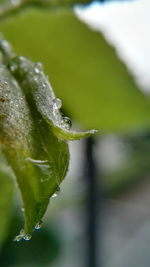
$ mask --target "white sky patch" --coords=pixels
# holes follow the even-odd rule
[[[123,2],[121,1],[115,2],[111,1],[111,2],[103,4],[94,4],[88,7],[84,8],[76,8],[75,12],[80,19],[87,23],[91,27],[104,33],[106,39],[113,44],[116,48],[120,56],[127,65],[128,67],[136,77],[140,85],[146,89],[150,88],[150,0],[132,0]]]

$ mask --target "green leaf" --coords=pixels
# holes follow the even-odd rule
[[[71,117],[86,128],[93,128],[100,129],[102,133],[116,131],[134,131],[150,125],[150,104],[148,99],[138,89],[123,63],[119,59],[114,49],[106,42],[101,34],[90,29],[76,18],[72,12],[43,12],[31,9],[29,13],[24,13],[13,20],[9,21],[1,26],[1,30],[13,44],[18,53],[23,54],[33,59],[43,62],[46,72],[50,77],[57,94],[64,102],[64,108]]]
[[[33,63],[29,60],[23,57],[16,57],[9,65],[10,70],[17,67],[14,72],[15,77],[19,79],[21,85],[27,97],[31,107],[35,105],[35,108],[49,126],[51,131],[59,138],[63,140],[75,140],[79,139],[83,137],[87,137],[96,132],[95,130],[91,130],[86,132],[80,132],[70,131],[71,126],[71,122],[69,118],[63,116],[60,112],[60,108],[62,107],[62,103],[60,99],[56,98],[52,88],[48,80],[43,71],[43,67],[41,63]]]
[[[37,178],[36,170],[34,168],[31,163],[26,160],[27,157],[30,157],[30,152],[29,148],[33,142],[31,134],[32,128],[32,122],[28,108],[26,103],[25,98],[19,86],[4,65],[1,65],[0,72],[0,106],[0,140],[1,146],[6,156],[9,163],[12,167],[17,177],[18,183],[21,190],[25,208],[26,216],[28,218],[25,226],[26,232],[32,224],[31,214],[34,222],[36,218],[38,211],[37,205],[40,197],[41,192],[39,182]]]
[[[2,245],[6,237],[7,237],[9,225],[13,203],[13,174],[10,168],[8,167],[6,162],[1,152],[0,150],[0,219],[0,249]]]
[[[52,88],[42,70],[39,66],[39,63],[35,64],[23,57],[19,57],[12,53],[9,44],[4,40],[0,40],[0,49],[3,55],[0,71],[0,140],[1,146],[16,176],[19,187],[21,191],[25,212],[25,225],[15,240],[19,241],[23,238],[28,241],[31,237],[30,233],[35,229],[39,228],[41,224],[40,220],[43,216],[49,202],[49,198],[58,192],[60,183],[64,178],[68,169],[69,157],[68,145],[65,140],[73,140],[88,136],[94,133],[94,131],[82,133],[70,132],[70,125],[62,115],[60,111],[60,99],[56,98]]]

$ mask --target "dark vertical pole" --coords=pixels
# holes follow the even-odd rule
[[[85,181],[87,185],[87,210],[86,214],[87,234],[87,260],[86,267],[98,267],[97,258],[97,217],[98,219],[97,208],[98,205],[97,200],[97,193],[96,172],[96,163],[94,159],[94,139],[95,138],[91,137],[86,140],[85,151],[85,167],[84,165],[85,171]]]

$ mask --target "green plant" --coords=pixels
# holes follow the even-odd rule
[[[16,176],[19,187],[21,191],[24,206],[25,224],[19,235],[15,238],[16,242],[22,239],[29,240],[32,229],[37,229],[41,227],[41,219],[47,207],[50,198],[59,191],[59,185],[64,178],[68,169],[69,155],[67,140],[74,140],[89,136],[95,132],[95,130],[83,133],[70,131],[71,123],[70,119],[61,114],[60,109],[62,105],[60,99],[56,97],[50,84],[43,71],[42,63],[34,63],[24,57],[18,57],[12,52],[8,42],[2,39],[0,43],[1,55],[1,84],[0,107],[1,126],[0,130],[1,134],[1,144],[2,150],[6,157]]]
[[[87,3],[92,1],[40,1],[22,0],[24,1],[2,1],[1,18],[25,8],[31,6],[31,9],[7,21],[2,22],[0,28],[5,35],[7,39],[11,41],[18,54],[25,55],[20,57],[13,53],[9,45],[5,40],[1,39],[0,44],[0,58],[1,62],[0,75],[0,123],[1,163],[1,179],[8,177],[10,189],[5,190],[8,200],[3,206],[8,212],[11,208],[12,184],[10,177],[13,176],[12,169],[17,179],[22,195],[24,205],[25,223],[23,230],[16,238],[16,242],[23,238],[29,240],[33,228],[41,228],[41,219],[45,212],[50,197],[59,191],[59,185],[64,178],[68,169],[69,155],[67,140],[73,140],[92,135],[94,131],[77,133],[70,130],[70,120],[62,115],[60,111],[61,105],[60,99],[56,97],[40,63],[32,63],[38,60],[44,63],[46,71],[52,79],[52,83],[56,89],[56,94],[63,99],[64,108],[73,119],[80,122],[86,128],[93,128],[102,129],[102,133],[136,131],[140,129],[149,127],[150,102],[138,89],[123,63],[118,58],[113,48],[109,46],[100,34],[89,29],[77,19],[71,10],[56,10],[52,12],[52,7],[71,6],[75,3]],[[34,6],[43,6],[42,12]],[[45,11],[44,6],[50,7],[50,11]],[[2,214],[6,219],[8,214]],[[32,62],[26,58],[33,58]],[[7,161],[11,167],[7,167]],[[2,223],[4,229],[6,223]]]

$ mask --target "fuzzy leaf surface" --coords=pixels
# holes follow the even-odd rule
[[[22,197],[25,211],[24,213],[25,217],[24,234],[25,235],[31,232],[44,215],[50,198],[55,192],[59,191],[59,185],[67,173],[69,161],[69,152],[66,140],[73,140],[88,136],[94,133],[93,131],[82,133],[71,132],[68,128],[68,125],[64,124],[64,118],[58,108],[54,110],[56,97],[50,84],[43,71],[39,67],[39,63],[38,65],[23,57],[19,57],[14,54],[6,41],[0,40],[0,47],[3,57],[0,70],[0,132],[0,143],[10,165],[15,173]]]

